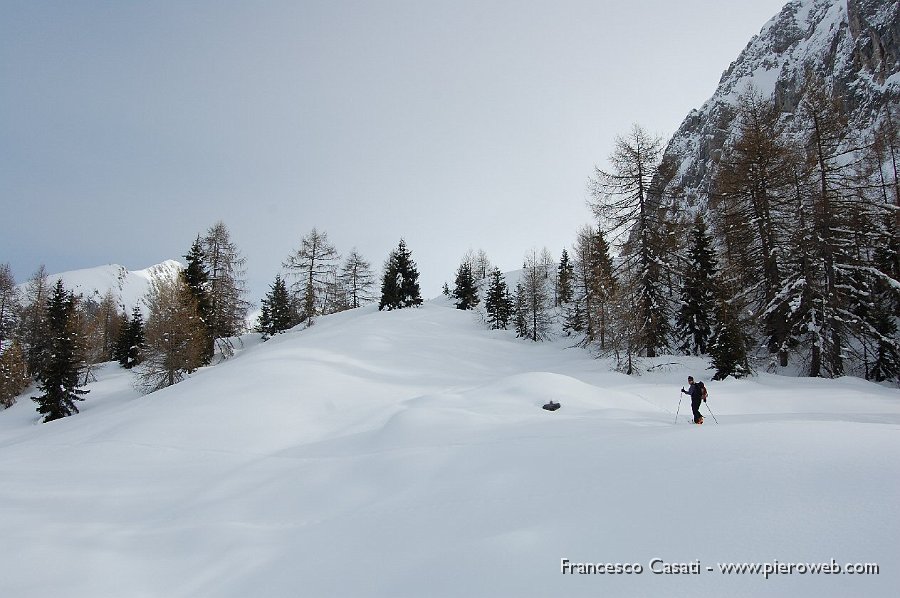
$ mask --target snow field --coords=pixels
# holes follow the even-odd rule
[[[7,596],[636,596],[753,596],[892,595],[898,585],[900,392],[855,379],[811,380],[764,375],[748,380],[709,383],[710,406],[721,424],[688,425],[691,405],[685,396],[675,425],[680,390],[688,373],[708,381],[705,362],[695,358],[661,358],[658,363],[678,362],[635,377],[620,375],[564,341],[534,344],[484,329],[472,317],[436,300],[419,309],[382,313],[370,307],[322,318],[310,329],[292,331],[260,345],[251,342],[234,358],[161,392],[141,397],[131,387],[129,374],[112,364],[102,367],[79,416],[39,426],[33,403],[25,399],[0,415],[0,533],[9,549],[0,563],[0,594]],[[704,569],[719,562],[823,562],[835,557],[838,562],[878,562],[880,575],[725,575]],[[562,575],[560,558],[578,562],[641,563],[641,575]],[[654,575],[647,568],[654,556],[670,562],[701,561],[700,575]],[[539,409],[551,398],[563,404],[557,413]]]

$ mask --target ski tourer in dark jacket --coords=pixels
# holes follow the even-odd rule
[[[703,424],[703,417],[699,411],[700,406],[703,399],[703,390],[702,383],[694,381],[693,376],[688,377],[689,388],[686,392],[684,388],[680,389],[682,393],[688,394],[691,398],[691,403],[693,414],[695,424]]]

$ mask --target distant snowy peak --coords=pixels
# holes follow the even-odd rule
[[[133,276],[143,278],[149,281],[154,279],[165,278],[172,278],[182,271],[185,267],[183,264],[175,260],[167,260],[159,264],[154,265],[142,270],[137,270],[129,273]]]
[[[179,261],[168,260],[141,270],[131,271],[120,265],[115,264],[48,275],[48,280],[51,285],[61,278],[66,289],[81,295],[86,299],[100,303],[107,291],[111,291],[116,302],[123,310],[130,312],[136,304],[142,306],[142,300],[148,291],[153,280],[174,278],[184,267]]]
[[[733,132],[738,97],[752,87],[764,96],[773,98],[781,113],[792,114],[803,98],[803,81],[808,70],[821,75],[843,99],[851,121],[858,130],[872,126],[885,106],[900,104],[900,2],[884,0],[795,0],[790,2],[761,29],[724,73],[714,94],[701,108],[691,112],[670,141],[665,153],[678,167],[671,178],[663,182],[671,194],[684,197],[688,204],[695,204],[704,197],[709,187],[712,166]]]

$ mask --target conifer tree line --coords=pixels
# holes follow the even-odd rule
[[[127,312],[109,290],[100,300],[78,296],[64,288],[62,281],[51,281],[42,265],[20,292],[8,264],[0,264],[0,407],[9,407],[32,382],[41,393],[33,398],[46,422],[77,413],[84,387],[94,379],[95,366],[112,360],[136,373],[136,386],[147,393],[173,385],[201,367],[230,356],[234,350],[233,339],[247,331],[250,303],[246,298],[245,261],[225,224],[219,221],[193,241],[184,257],[186,265],[175,277],[155,276],[143,301]],[[375,277],[370,264],[354,247],[343,259],[329,241],[326,233],[313,229],[283,264],[287,276],[278,275],[263,300],[257,329],[265,339],[300,324],[312,325],[316,317],[376,302]],[[389,310],[421,305],[417,266],[403,239],[384,264],[380,308]]]
[[[7,407],[33,382],[40,395],[32,397],[46,422],[77,413],[84,386],[93,380],[95,365],[116,360],[122,367],[136,370],[137,387],[150,392],[175,383],[194,370],[211,362],[217,350],[227,357],[230,338],[245,331],[247,314],[250,304],[245,298],[244,261],[224,224],[219,221],[202,236],[198,236],[185,256],[187,267],[176,276],[155,278],[146,297],[128,313],[109,290],[101,299],[77,296],[60,281],[51,281],[42,265],[19,293],[8,263],[0,266],[0,405]]]
[[[591,180],[592,204],[599,227],[580,231],[573,250],[573,301],[566,309],[566,328],[584,335],[584,343],[616,357],[622,371],[633,372],[637,359],[669,352],[710,356],[717,378],[748,375],[755,365],[773,370],[789,367],[803,375],[829,377],[851,374],[878,381],[900,379],[900,360],[897,319],[900,314],[900,263],[898,259],[900,220],[898,112],[883,111],[875,128],[861,132],[849,126],[839,101],[819,79],[810,78],[800,106],[792,116],[779,113],[774,103],[751,90],[739,98],[736,130],[713,166],[710,193],[690,209],[677,197],[667,197],[658,181],[670,180],[675,166],[662,159],[661,144],[637,126],[617,140],[608,171],[597,169]]]
[[[597,169],[590,180],[591,204],[597,224],[579,229],[571,253],[565,250],[555,262],[547,250],[530,252],[512,289],[498,269],[483,282],[472,275],[471,253],[463,259],[456,273],[455,286],[444,291],[459,309],[477,309],[482,298],[486,323],[493,329],[514,328],[519,337],[538,341],[560,333],[578,338],[579,344],[611,358],[624,373],[636,373],[641,359],[674,353],[708,356],[717,378],[749,376],[755,367],[829,378],[851,373],[871,380],[900,382],[900,281],[900,118],[896,109],[882,112],[874,128],[859,131],[849,126],[839,101],[820,80],[810,77],[802,103],[793,115],[780,114],[774,103],[751,90],[741,96],[737,108],[737,128],[712,167],[713,177],[707,196],[690,206],[676,193],[666,192],[661,181],[669,181],[678,166],[663,156],[662,142],[635,125],[627,135],[617,137],[608,170]]]
[[[354,246],[347,255],[342,257],[328,239],[327,233],[314,228],[300,240],[300,247],[291,253],[282,265],[286,273],[286,277],[278,273],[262,301],[258,329],[267,339],[302,323],[312,327],[317,317],[356,308],[375,301],[374,288],[376,280],[370,262],[365,259]]]
[[[679,166],[663,156],[663,144],[636,125],[615,142],[608,169],[597,168],[590,179],[591,205],[596,221],[578,231],[573,244],[556,258],[546,249],[526,253],[521,272],[509,282],[482,250],[467,252],[444,292],[458,310],[479,310],[488,326],[536,342],[562,333],[599,355],[611,357],[622,372],[636,373],[642,359],[672,353],[709,356],[717,378],[746,376],[758,368],[822,377],[854,375],[877,381],[900,381],[900,110],[883,109],[872,128],[851,127],[839,101],[825,83],[811,75],[794,114],[781,114],[773,101],[750,90],[738,98],[734,128],[721,153],[709,161],[710,183],[704,195],[689,202],[665,186]],[[19,291],[8,264],[0,264],[0,406],[8,406],[33,382],[39,411],[47,422],[75,413],[96,365],[113,360],[136,373],[139,386],[149,392],[177,383],[192,372],[234,352],[232,339],[246,331],[248,311],[245,260],[224,223],[218,222],[194,239],[184,256],[187,266],[175,278],[156,278],[142,304],[128,311],[110,293],[99,299],[79,297],[48,277],[42,265]],[[371,265],[355,248],[341,256],[323,231],[313,228],[286,259],[262,301],[258,330],[266,339],[299,325],[312,326],[318,317],[376,302],[382,311],[421,306],[418,267],[403,238],[385,259],[379,281]]]

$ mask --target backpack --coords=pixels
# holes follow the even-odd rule
[[[698,382],[699,387],[700,385],[701,391],[701,398],[703,402],[706,402],[708,395],[707,389],[704,383],[702,382]]]

